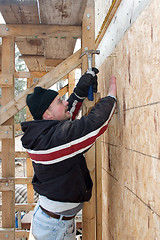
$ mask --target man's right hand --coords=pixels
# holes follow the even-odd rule
[[[116,77],[115,76],[111,76],[109,84],[108,95],[110,95],[116,97],[117,95],[116,79]]]
[[[87,72],[81,76],[81,77],[74,90],[75,93],[80,97],[87,97],[88,95],[88,91],[90,86],[94,87],[93,88],[93,92],[97,92],[97,84],[98,86],[97,79],[97,75],[96,75],[99,71],[98,69],[94,68],[93,67],[92,72]]]

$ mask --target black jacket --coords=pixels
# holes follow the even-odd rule
[[[45,196],[51,200],[65,202],[82,202],[87,201],[91,198],[92,186],[92,181],[85,161],[84,154],[94,143],[99,136],[105,131],[112,116],[116,105],[115,98],[109,97],[102,98],[98,104],[91,110],[88,116],[84,116],[80,119],[60,121],[50,120],[37,120],[21,123],[24,134],[22,138],[22,144],[27,150],[33,163],[34,171],[33,184],[34,190],[40,194]],[[74,95],[73,93],[69,99],[69,109],[74,109],[73,115],[75,118],[75,112],[77,113],[83,101]]]

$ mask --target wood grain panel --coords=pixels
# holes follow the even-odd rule
[[[105,60],[100,68],[99,80],[100,78],[99,90],[104,97],[107,93],[109,78],[113,73],[117,78],[117,92],[118,94],[116,111],[102,140],[103,148],[102,154],[103,158],[103,162],[102,166],[103,172],[103,223],[103,239],[115,239],[148,240],[160,238],[159,224],[160,222],[160,198],[159,194],[160,180],[159,176],[160,166],[160,156],[159,152],[160,140],[159,136],[160,122],[159,118],[160,106],[160,96],[159,98],[160,87],[159,80],[160,70],[159,66],[160,62],[160,36],[158,23],[160,19],[160,12],[158,0],[153,0],[142,13],[132,26],[125,34],[123,38],[117,45],[115,49],[109,57]]]

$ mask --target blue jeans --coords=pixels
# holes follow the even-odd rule
[[[75,222],[75,218],[74,218],[70,220],[62,220],[63,215],[60,216],[60,219],[56,219],[48,216],[47,214],[43,212],[38,203],[37,203],[36,207],[35,207],[33,216],[32,225],[32,233],[35,239],[36,240],[74,240],[76,239]]]

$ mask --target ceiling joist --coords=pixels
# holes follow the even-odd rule
[[[34,25],[28,24],[0,24],[0,37],[7,37],[26,38],[26,37],[31,38],[72,38],[76,39],[81,38],[81,26],[52,25],[40,25],[32,24]]]

